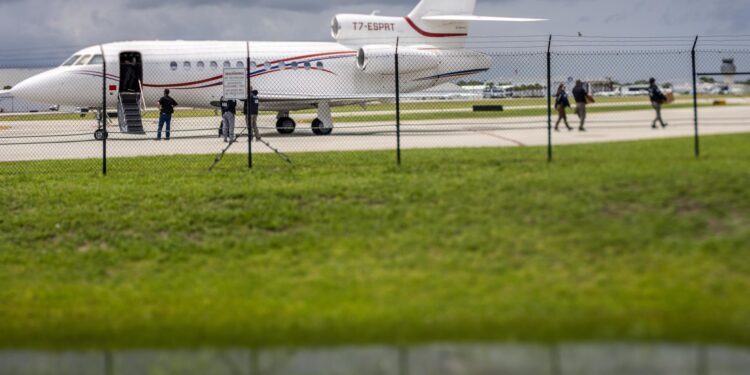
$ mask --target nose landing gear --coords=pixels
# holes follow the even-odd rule
[[[95,111],[95,115],[97,123],[97,128],[94,133],[94,139],[98,141],[102,141],[108,138],[108,132],[105,131],[103,127],[104,121],[109,121],[109,117],[101,110]]]
[[[98,129],[94,132],[94,136],[95,140],[99,141],[103,141],[104,139],[108,138],[108,133],[104,131],[105,130],[101,128],[99,129]]]

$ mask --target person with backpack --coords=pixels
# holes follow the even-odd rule
[[[170,131],[172,115],[174,112],[174,107],[178,105],[178,104],[174,99],[170,97],[170,90],[165,88],[164,92],[164,96],[158,102],[160,110],[160,114],[156,140],[161,140],[161,135],[164,123],[166,126],[166,140],[170,140]]]
[[[661,123],[662,129],[669,125],[663,121],[661,111],[663,105],[668,102],[668,98],[656,84],[655,78],[650,78],[649,83],[650,85],[648,90],[651,103],[656,112],[656,117],[652,123],[652,128],[657,130],[657,122]]]
[[[234,141],[235,137],[235,127],[236,105],[236,100],[225,100],[223,96],[221,99],[222,125],[222,134],[226,143]]]
[[[555,103],[555,108],[557,111],[559,116],[555,126],[555,131],[559,131],[559,126],[561,121],[565,121],[564,122],[566,126],[569,131],[574,129],[569,125],[567,118],[566,112],[566,108],[571,107],[566,90],[565,85],[561,83],[556,94]]]

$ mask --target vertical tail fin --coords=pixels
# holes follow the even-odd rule
[[[427,16],[454,15],[473,15],[474,10],[475,8],[476,0],[421,0],[419,4],[412,10],[408,17],[414,21],[421,21],[421,18]]]
[[[422,0],[406,18],[407,23],[417,32],[423,36],[428,37],[465,37],[468,33],[469,22],[474,21],[519,22],[531,22],[544,21],[546,19],[475,16],[474,13],[476,0]]]
[[[423,17],[447,15],[472,15],[475,8],[476,0],[421,0],[405,19],[413,33],[414,42],[426,42],[434,44],[450,40],[452,45],[457,46],[455,43],[459,42],[468,35],[469,22],[462,20],[427,20]]]

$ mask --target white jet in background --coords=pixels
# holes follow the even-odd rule
[[[487,71],[492,67],[488,56],[464,48],[470,21],[532,22],[540,19],[473,16],[476,0],[422,0],[407,17],[388,17],[376,15],[340,14],[334,17],[331,24],[332,36],[337,42],[291,42],[151,41],[114,43],[89,47],[77,52],[59,67],[23,81],[10,90],[13,95],[30,101],[100,110],[102,106],[103,61],[107,63],[107,107],[118,108],[121,131],[142,134],[142,128],[131,124],[140,123],[140,117],[133,114],[158,101],[165,88],[169,88],[173,96],[182,107],[209,108],[222,96],[222,70],[228,67],[245,67],[248,48],[251,62],[248,69],[252,87],[260,92],[261,110],[277,112],[277,130],[282,133],[292,133],[297,125],[289,115],[289,111],[316,108],[319,116],[312,122],[313,133],[321,135],[331,134],[333,126],[330,108],[394,97],[394,54],[398,37],[402,93],[421,91],[466,76]],[[137,85],[133,85],[132,74],[137,76]]]

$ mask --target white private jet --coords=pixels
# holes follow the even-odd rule
[[[113,43],[89,47],[77,52],[59,67],[25,80],[12,88],[11,94],[29,101],[102,110],[102,89],[106,86],[107,108],[117,108],[122,132],[143,134],[140,115],[146,103],[155,104],[167,87],[181,107],[210,108],[223,94],[223,68],[247,68],[252,88],[259,91],[262,111],[277,111],[277,130],[281,133],[292,133],[297,125],[288,113],[294,110],[317,108],[318,116],[312,123],[313,133],[320,135],[330,134],[333,127],[330,107],[394,98],[394,54],[399,37],[401,92],[408,93],[423,90],[465,76],[487,71],[491,68],[490,59],[484,54],[464,48],[470,21],[534,22],[542,19],[473,16],[476,0],[422,0],[407,17],[388,17],[376,15],[338,14],[331,22],[332,35],[336,42],[294,42],[150,41]],[[126,82],[126,69],[130,69],[131,85]],[[102,67],[105,61],[107,65],[106,85]],[[132,85],[134,73],[138,84]],[[97,139],[103,134],[98,130]]]

